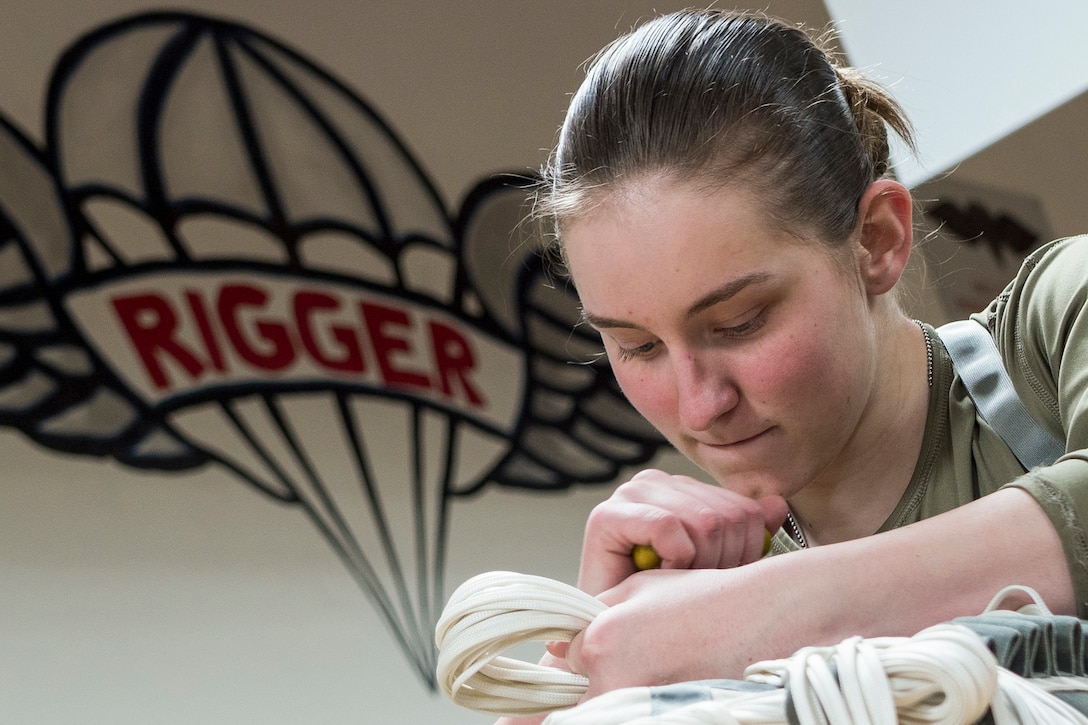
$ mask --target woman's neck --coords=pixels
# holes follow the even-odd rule
[[[879,529],[898,504],[914,473],[924,436],[930,389],[931,344],[919,324],[897,313],[882,333],[887,342],[878,352],[879,380],[872,394],[872,404],[837,462],[789,500],[792,514],[808,545],[834,543],[870,535]]]

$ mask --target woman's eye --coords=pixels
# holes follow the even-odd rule
[[[760,310],[743,322],[731,326],[716,328],[715,332],[723,337],[732,338],[741,338],[754,333],[762,327],[766,320],[766,308]]]
[[[628,361],[637,358],[645,357],[651,354],[656,346],[654,342],[649,342],[633,347],[627,347],[617,343],[616,347],[618,352],[618,356],[621,361]]]

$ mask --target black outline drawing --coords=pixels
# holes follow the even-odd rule
[[[304,511],[358,583],[425,684],[434,689],[433,625],[442,605],[448,502],[481,491],[489,482],[544,491],[615,479],[622,467],[647,461],[665,442],[627,404],[598,350],[600,341],[581,326],[574,294],[559,280],[552,280],[539,253],[510,241],[533,180],[501,173],[479,183],[451,215],[419,163],[369,103],[312,61],[274,39],[243,25],[189,13],[150,12],[124,18],[81,36],[61,57],[49,84],[44,147],[40,149],[10,121],[0,116],[0,422],[17,429],[43,448],[106,458],[143,470],[184,472],[216,464],[263,494]],[[177,396],[151,401],[132,388],[80,326],[69,305],[73,294],[139,276],[211,272],[266,274],[398,295],[412,304],[442,308],[466,325],[516,350],[525,382],[520,413],[504,454],[471,481],[453,481],[460,435],[480,422],[416,396],[339,379],[197,387]],[[194,58],[217,79],[214,89],[197,82],[195,93],[219,93],[225,98],[245,167],[232,169],[255,193],[235,199],[173,189],[181,160],[165,125],[172,114],[201,111],[178,105],[192,92]],[[416,517],[415,551],[399,550],[359,423],[369,401],[400,400],[410,411],[416,440],[408,442],[415,480],[404,483]],[[355,470],[371,525],[385,544],[380,551],[364,551],[348,512],[301,442],[287,407],[298,394],[320,394],[332,401],[354,455],[342,464]],[[299,214],[276,138],[269,129],[270,92],[320,136],[322,159],[334,158],[352,187],[346,193],[358,206],[343,213]],[[195,218],[229,222],[259,230],[282,245],[283,263],[242,255],[202,258],[185,242],[184,223]],[[335,232],[382,258],[397,277],[392,286],[309,265],[301,251],[308,239],[321,232]],[[263,476],[184,432],[176,416],[196,406],[210,406],[231,422],[269,473]],[[168,250],[142,260],[119,246],[88,209],[103,201],[155,227]],[[452,294],[440,300],[411,283],[404,268],[407,250],[426,250],[453,260]],[[445,468],[436,491],[424,484],[424,417],[446,415]],[[255,432],[241,406],[258,406],[279,434],[275,446]],[[100,138],[112,157],[75,144]],[[510,219],[504,234],[480,220]],[[294,474],[278,461],[289,452]]]

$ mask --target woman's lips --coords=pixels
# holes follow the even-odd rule
[[[761,438],[769,432],[772,428],[768,428],[754,434],[741,437],[735,438],[730,441],[707,441],[696,439],[699,444],[705,447],[726,449],[741,446],[753,442]]]

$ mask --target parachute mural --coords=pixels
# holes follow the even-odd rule
[[[434,687],[433,625],[441,609],[448,504],[492,484],[546,490],[614,479],[621,467],[648,460],[663,442],[625,402],[588,331],[578,327],[578,308],[569,289],[552,279],[530,239],[517,235],[530,180],[501,174],[481,182],[452,213],[393,129],[355,92],[285,44],[243,25],[187,13],[143,13],[108,24],[77,40],[60,58],[48,87],[45,138],[40,148],[12,122],[0,116],[0,419],[52,451],[112,458],[134,468],[181,473],[207,466],[308,517],[356,582],[424,683]]]

